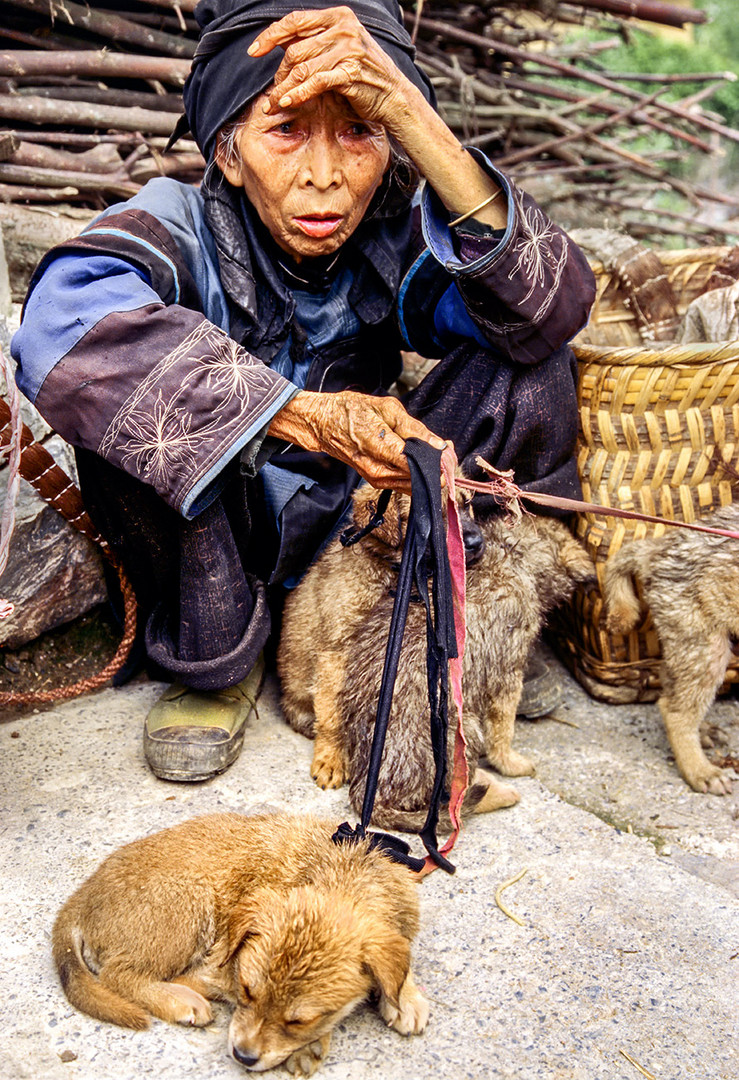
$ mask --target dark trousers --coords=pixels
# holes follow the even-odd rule
[[[283,511],[279,535],[262,504],[259,482],[241,475],[236,461],[227,468],[225,484],[218,498],[189,522],[165,504],[152,488],[88,451],[77,451],[81,492],[93,521],[123,561],[139,604],[139,638],[152,669],[163,678],[175,679],[197,689],[219,689],[245,678],[268,639],[271,627],[267,590],[307,567],[346,509],[357,475],[331,461],[326,483],[296,496]],[[524,488],[570,496],[579,494],[574,455],[578,421],[574,358],[566,347],[534,367],[514,369],[475,345],[464,344],[446,356],[404,400],[409,411],[442,437],[452,440],[467,474],[484,478],[473,462],[478,454],[499,469],[514,469],[516,481]],[[490,497],[476,497],[477,515],[497,512]]]

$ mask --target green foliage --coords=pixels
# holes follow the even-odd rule
[[[599,62],[606,68],[616,72],[676,74],[729,71],[739,76],[739,14],[735,0],[704,0],[700,5],[707,11],[711,20],[708,24],[694,27],[695,42],[688,43],[657,35],[642,29],[634,29],[629,32],[629,41],[618,47],[599,54]],[[703,102],[703,108],[718,113],[726,125],[739,128],[739,78],[734,82],[717,82],[715,92]],[[678,83],[665,94],[666,99],[683,97],[702,88],[703,83]],[[645,83],[634,82],[634,87],[646,92]]]

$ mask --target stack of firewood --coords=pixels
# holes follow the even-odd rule
[[[563,224],[610,223],[652,243],[676,232],[687,241],[733,242],[739,199],[677,176],[670,165],[690,150],[714,156],[739,137],[704,106],[722,74],[680,76],[640,75],[639,91],[631,78],[605,71],[599,57],[607,42],[565,37],[564,31],[576,24],[623,34],[634,18],[675,26],[705,21],[701,11],[658,0],[402,0],[407,25],[416,40],[419,62],[434,82],[442,115],[465,143],[480,146],[552,211],[556,204],[560,221],[568,202],[592,218]],[[193,141],[182,140],[165,153],[166,143],[181,110],[181,90],[197,40],[193,0],[112,0],[89,7],[74,0],[0,0],[0,203],[69,205],[96,210],[133,194],[152,176],[167,175],[192,183],[200,180],[204,163]],[[679,194],[678,204],[659,211],[654,193],[670,189]],[[688,91],[682,100],[666,99],[665,89],[685,79]],[[634,149],[635,138],[660,134],[654,150]]]

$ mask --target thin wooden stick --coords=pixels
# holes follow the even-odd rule
[[[170,135],[174,126],[173,115],[134,107],[130,108],[89,104],[81,102],[52,101],[36,96],[25,97],[0,95],[0,118],[35,124],[56,124],[140,132],[159,135]]]
[[[140,26],[120,16],[105,11],[92,9],[68,0],[58,4],[52,0],[7,0],[10,5],[48,17],[54,23],[82,28],[110,40],[174,56],[193,57],[196,43],[184,37],[172,35]]]
[[[580,138],[588,139],[622,120],[631,119],[636,111],[643,106],[636,103],[605,119],[586,127],[579,128],[567,134],[530,148],[509,155],[500,162],[508,165],[517,164],[533,156],[542,154]],[[665,88],[662,87],[645,100],[643,104],[650,104],[654,101],[663,93]],[[611,145],[609,149],[615,149]]]
[[[627,1060],[644,1076],[649,1080],[656,1080],[656,1077],[637,1062],[632,1056],[622,1049],[619,1049],[619,1053]]]
[[[511,46],[497,39],[489,38],[459,28],[448,23],[421,17],[419,21],[419,27],[485,50],[487,54],[497,53],[527,64],[533,63],[547,68],[554,74],[592,83],[643,104],[645,96],[597,73],[587,72],[573,65],[548,58],[544,53],[535,53]],[[714,122],[699,114],[691,114],[668,102],[661,102],[662,109],[696,125],[715,132],[735,142],[739,142],[739,131]],[[408,12],[403,17],[408,22]]]
[[[706,22],[708,17],[705,11],[691,9],[657,0],[574,0],[578,5],[585,8],[630,18],[642,19],[664,25],[681,27],[688,23],[702,24]]]
[[[525,926],[524,921],[517,915],[508,909],[503,903],[501,899],[502,892],[523,878],[526,873],[528,868],[523,868],[518,874],[504,882],[497,888],[494,895],[495,903],[506,916],[521,926]]]

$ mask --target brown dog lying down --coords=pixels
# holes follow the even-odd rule
[[[303,735],[316,738],[312,769],[313,776],[320,787],[339,787],[346,781],[341,753],[336,744],[337,697],[344,684],[347,665],[356,662],[346,645],[378,601],[396,585],[410,503],[408,496],[394,492],[384,516],[384,523],[353,546],[344,547],[336,537],[286,600],[277,661],[282,690],[282,708],[291,726]],[[470,498],[461,492],[458,499],[467,566],[480,559],[485,543],[471,513]],[[361,529],[375,513],[380,492],[366,484],[354,493],[353,523]]]
[[[701,745],[701,726],[723,680],[739,636],[739,541],[674,527],[658,538],[628,543],[606,562],[604,585],[608,632],[626,634],[636,626],[644,614],[631,578],[639,580],[645,602],[650,609],[662,650],[660,677],[663,689],[658,703],[680,774],[694,790],[721,795],[731,793],[731,783],[725,772],[708,760]],[[700,523],[734,531],[739,530],[739,504],[732,504],[706,517]]]
[[[60,910],[53,931],[53,953],[64,991],[72,1004],[93,1017],[132,1028],[147,1028],[150,1014],[173,1023],[207,1025],[212,1018],[209,1000],[223,999],[236,1005],[229,1029],[229,1047],[236,1061],[259,1072],[287,1061],[289,1069],[310,1075],[327,1053],[332,1028],[373,990],[379,990],[379,1009],[387,1024],[402,1034],[421,1033],[428,1019],[428,1003],[415,986],[410,968],[410,942],[418,929],[418,905],[414,875],[364,843],[335,845],[330,838],[336,826],[307,816],[219,814],[197,818],[129,844],[110,855]]]
[[[526,659],[550,609],[570,596],[576,583],[594,582],[594,567],[586,552],[559,520],[525,515],[515,526],[494,518],[480,526],[485,540],[485,553],[468,574],[466,604],[467,635],[463,669],[464,713],[463,722],[468,748],[468,765],[472,782],[462,810],[482,813],[498,806],[499,781],[477,765],[480,757],[506,776],[533,774],[534,764],[511,748]],[[425,608],[411,603],[400,661],[372,822],[383,828],[416,831],[424,824],[435,772],[430,743],[427,698]],[[357,811],[362,806],[392,600],[383,597],[355,634],[350,646],[357,662],[347,666],[347,677],[339,699],[342,746],[350,779],[350,798]],[[514,788],[508,787],[510,805],[520,798]],[[450,721],[449,768],[454,737]]]

